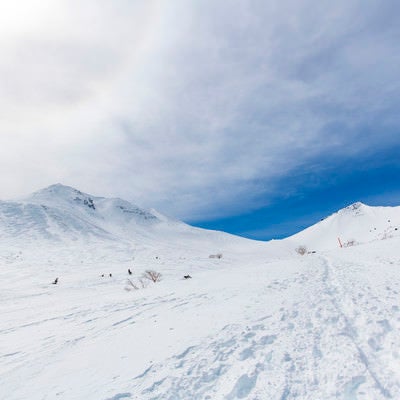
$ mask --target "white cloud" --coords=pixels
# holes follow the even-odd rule
[[[96,194],[117,195],[180,217],[191,219],[228,215],[259,206],[276,189],[279,179],[319,157],[325,157],[334,151],[351,158],[372,145],[399,141],[392,132],[399,124],[396,108],[400,92],[397,73],[400,66],[399,33],[393,11],[372,1],[335,2],[328,5],[309,1],[236,1],[228,3],[217,1],[88,1],[34,1],[28,0],[1,6],[0,99],[0,197],[7,199],[59,181]]]

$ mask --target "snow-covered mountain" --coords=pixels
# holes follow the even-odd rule
[[[61,275],[67,265],[69,272],[88,270],[102,272],[115,273],[119,270],[126,270],[132,266],[133,261],[147,267],[152,267],[149,260],[159,259],[159,254],[163,254],[162,261],[174,263],[177,269],[187,270],[186,255],[206,257],[221,253],[239,254],[243,257],[256,252],[265,254],[265,242],[254,241],[225,233],[197,228],[165,216],[154,210],[145,210],[122,199],[99,197],[87,194],[68,186],[55,184],[16,201],[0,201],[0,261],[24,263],[28,261],[35,269],[35,273],[42,273],[50,279],[54,275]],[[274,256],[284,253],[289,254],[292,250],[285,243],[275,243],[269,247],[268,256]],[[32,269],[22,269],[29,277],[32,273]]]
[[[207,400],[316,400],[382,400],[400,398],[400,239],[397,235],[399,207],[369,207],[357,202],[296,235],[280,241],[256,242],[224,233],[195,228],[152,211],[143,210],[123,200],[95,197],[61,185],[54,185],[24,199],[0,204],[0,400]],[[163,274],[160,282],[143,281],[142,275],[148,268]],[[354,238],[359,245],[339,249],[337,236],[344,242]],[[294,249],[301,244],[317,252],[300,256]],[[209,258],[220,251],[222,258]]]
[[[75,241],[83,238],[87,240],[94,239],[128,239],[130,235],[138,235],[153,228],[159,224],[180,226],[180,223],[165,218],[161,219],[150,211],[144,210],[126,201],[116,198],[110,199],[92,196],[70,187],[57,184],[39,191],[28,197],[15,202],[0,202],[0,228],[3,235],[15,238],[21,237],[25,240],[31,240]]]
[[[217,250],[221,247],[252,243],[257,246],[256,242],[237,237],[223,232],[211,231],[193,227],[174,219],[165,216],[154,210],[145,210],[127,201],[117,198],[106,198],[89,195],[71,187],[60,184],[55,184],[16,201],[0,201],[0,236],[2,241],[14,246],[33,247],[42,246],[83,246],[110,242],[140,246],[159,243],[160,247],[163,243],[199,246],[208,241],[211,249]]]
[[[201,245],[208,239],[212,243],[224,246],[231,245],[235,247],[241,244],[260,247],[261,243],[248,240],[224,233],[196,228],[174,219],[165,216],[154,210],[145,210],[127,201],[117,198],[108,198],[93,196],[61,184],[55,184],[16,201],[0,201],[0,236],[3,242],[16,243],[23,242],[25,246],[42,241],[43,245],[55,244],[94,243],[98,241],[115,241],[123,243],[171,242],[189,243]],[[357,202],[335,213],[316,224],[284,240],[265,243],[265,248],[286,248],[304,245],[310,250],[325,250],[353,244],[364,243],[400,235],[400,207],[373,207]],[[277,242],[282,242],[279,246]]]
[[[341,246],[345,247],[389,238],[397,236],[400,236],[400,207],[373,207],[357,202],[333,214],[314,225],[294,235],[286,240],[305,245],[310,250],[325,250],[337,248]]]

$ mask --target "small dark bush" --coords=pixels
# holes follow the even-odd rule
[[[155,283],[155,282],[159,282],[161,280],[162,274],[153,270],[146,270],[144,274],[143,273],[143,278],[150,280]]]

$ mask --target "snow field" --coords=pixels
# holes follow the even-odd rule
[[[54,185],[18,202],[0,202],[0,400],[112,400],[129,399],[152,400],[267,400],[312,399],[375,400],[400,398],[400,265],[400,207],[369,207],[358,202],[283,241],[255,242],[223,233],[197,229],[153,211],[145,211],[123,200],[94,197],[63,185]],[[139,287],[142,274],[147,268],[163,273],[163,281],[133,291],[128,278]],[[344,241],[354,239],[357,246],[338,249],[338,236]],[[300,256],[294,250],[300,245],[306,245],[311,254]],[[219,253],[224,254],[220,260],[208,256]],[[188,273],[193,279],[183,280]],[[59,277],[57,286],[51,283]]]
[[[396,398],[400,396],[400,361],[398,347],[400,342],[399,267],[398,238],[372,244],[312,255],[269,259],[267,254],[244,255],[227,254],[225,259],[215,260],[189,252],[176,255],[176,248],[161,250],[158,270],[165,274],[163,281],[138,291],[125,291],[126,269],[109,262],[68,268],[71,276],[62,277],[59,287],[48,283],[30,289],[25,281],[32,266],[23,261],[18,264],[19,274],[25,277],[23,290],[2,298],[0,333],[2,338],[0,371],[3,398],[12,399],[231,399],[375,399]],[[113,271],[113,278],[101,278],[100,274],[108,264]],[[194,279],[182,280],[183,272],[189,272]],[[48,272],[44,272],[30,285],[35,286],[40,276],[47,278]],[[149,263],[143,269],[154,264],[153,249]],[[6,264],[9,276],[14,263]],[[140,257],[144,265],[144,253]]]

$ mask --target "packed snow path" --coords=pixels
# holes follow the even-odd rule
[[[386,304],[379,299],[370,287],[363,287],[347,280],[346,269],[349,265],[336,267],[329,258],[321,258],[292,279],[275,280],[267,287],[284,293],[296,287],[303,286],[303,294],[289,302],[280,298],[282,307],[268,315],[270,300],[264,303],[266,314],[248,324],[233,324],[225,326],[213,339],[190,347],[164,364],[153,366],[138,377],[140,392],[139,398],[145,395],[152,399],[177,399],[181,398],[208,399],[222,398],[229,399],[245,398],[258,399],[320,399],[337,398],[350,399],[363,398],[374,399],[400,397],[397,351],[399,335],[392,335],[391,317],[394,310],[397,314],[394,324],[399,327],[399,318],[396,295],[398,291],[387,286],[386,290],[393,295],[393,305],[388,309]],[[393,356],[397,361],[391,369],[388,363]],[[145,379],[149,374],[152,380]]]
[[[400,310],[399,306],[400,272],[399,239],[393,239],[364,246],[312,255],[269,260],[257,255],[252,258],[223,259],[219,261],[192,259],[191,264],[200,266],[196,272],[193,267],[190,272],[194,279],[184,281],[180,270],[187,261],[168,260],[166,268],[176,267],[176,273],[167,274],[163,282],[143,290],[128,292],[123,289],[126,278],[121,274],[102,281],[95,270],[85,269],[63,286],[62,279],[59,286],[46,285],[34,290],[8,291],[2,294],[0,332],[0,399],[83,399],[87,400],[154,399],[166,400],[303,399],[400,399]],[[82,284],[95,276],[99,284]],[[19,265],[21,275],[28,265]]]

